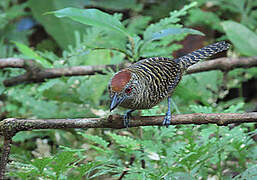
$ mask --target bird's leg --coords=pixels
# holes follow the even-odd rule
[[[163,124],[164,125],[167,127],[170,125],[171,121],[171,98],[172,97],[168,96],[168,110],[164,119]]]
[[[124,116],[124,125],[127,129],[129,127],[129,123],[131,115],[131,113],[135,110],[130,110],[126,112]]]

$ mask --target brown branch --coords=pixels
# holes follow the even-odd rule
[[[24,59],[16,58],[7,58],[5,59],[0,59],[0,69],[5,68],[24,68],[25,62],[25,60]]]
[[[111,128],[118,129],[125,128],[123,124],[123,116],[119,115],[111,115],[106,118],[91,118],[69,119],[24,119],[8,118],[0,121],[0,135],[3,135],[5,139],[4,147],[0,164],[2,179],[4,174],[10,151],[10,147],[11,139],[16,133],[20,131],[24,131],[36,129],[55,129],[78,128]],[[171,125],[186,124],[206,124],[210,123],[225,126],[232,123],[244,123],[257,122],[257,112],[253,112],[251,113],[224,113],[202,114],[204,113],[187,114],[173,115]],[[164,116],[133,116],[130,121],[130,127],[147,126],[162,126]]]
[[[6,136],[12,134],[12,135],[20,131],[24,131],[36,129],[53,129],[76,128],[108,128],[119,129],[124,128],[123,121],[123,116],[119,115],[111,115],[106,118],[91,118],[69,119],[25,119],[7,118],[0,122],[0,134]],[[242,123],[257,122],[257,112],[253,112],[251,113],[220,113],[206,114],[202,113],[188,114],[173,115],[171,125],[184,124],[206,124],[210,123],[225,126],[232,123]],[[133,116],[130,121],[130,127],[147,126],[162,126],[162,122],[165,116]]]
[[[188,74],[196,73],[205,71],[218,70],[225,71],[229,71],[236,68],[248,68],[257,66],[257,56],[253,57],[249,57],[233,58],[220,58],[213,60],[205,61],[201,63],[198,63],[188,68],[187,73]]]
[[[35,73],[33,72],[27,72],[24,74],[8,79],[3,82],[6,87],[8,87],[16,85],[23,83],[32,83],[43,82],[46,80],[44,79],[49,79],[56,78],[64,76],[74,76],[89,75],[93,75],[97,73],[103,74],[103,70],[109,66],[102,65],[98,65],[100,66],[79,66],[64,68],[54,68],[50,69],[50,68],[45,69],[41,69],[41,70]]]
[[[16,68],[23,68],[28,71],[24,74],[8,79],[4,81],[5,87],[12,86],[23,83],[42,82],[46,79],[56,78],[64,76],[72,76],[93,75],[99,73],[104,74],[105,70],[110,68],[114,70],[117,68],[123,68],[127,67],[132,64],[129,63],[117,65],[109,65],[87,66],[79,66],[60,68],[47,68],[45,69],[36,65],[35,61],[31,60],[27,60],[14,58],[9,58],[5,59],[0,59],[0,68],[5,68],[9,67]],[[213,70],[218,70],[227,71],[231,70],[235,68],[247,68],[257,66],[257,57],[253,57],[245,58],[221,58],[202,62],[190,67],[187,71],[187,74]]]

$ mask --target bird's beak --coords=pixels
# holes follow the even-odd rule
[[[110,107],[110,111],[111,111],[117,107],[124,99],[124,98],[118,96],[116,92],[112,98],[112,101]]]

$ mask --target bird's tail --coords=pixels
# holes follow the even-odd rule
[[[207,46],[192,52],[186,55],[176,59],[174,60],[179,64],[180,64],[181,69],[185,70],[190,66],[198,62],[203,59],[205,59],[213,55],[226,50],[229,49],[230,45],[231,44],[224,42],[226,41],[221,41]]]

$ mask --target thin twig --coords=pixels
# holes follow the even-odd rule
[[[135,161],[135,157],[133,155],[130,159],[130,161],[128,167],[128,168],[133,165],[134,161]],[[119,178],[118,180],[122,180],[124,176],[128,173],[128,170],[127,170],[123,171],[123,172]]]
[[[206,61],[199,63],[196,64],[188,68],[187,73],[188,74],[197,73],[201,72],[214,70],[229,71],[236,68],[248,68],[257,66],[257,56],[253,57],[249,57],[231,58],[220,58],[212,60]]]

